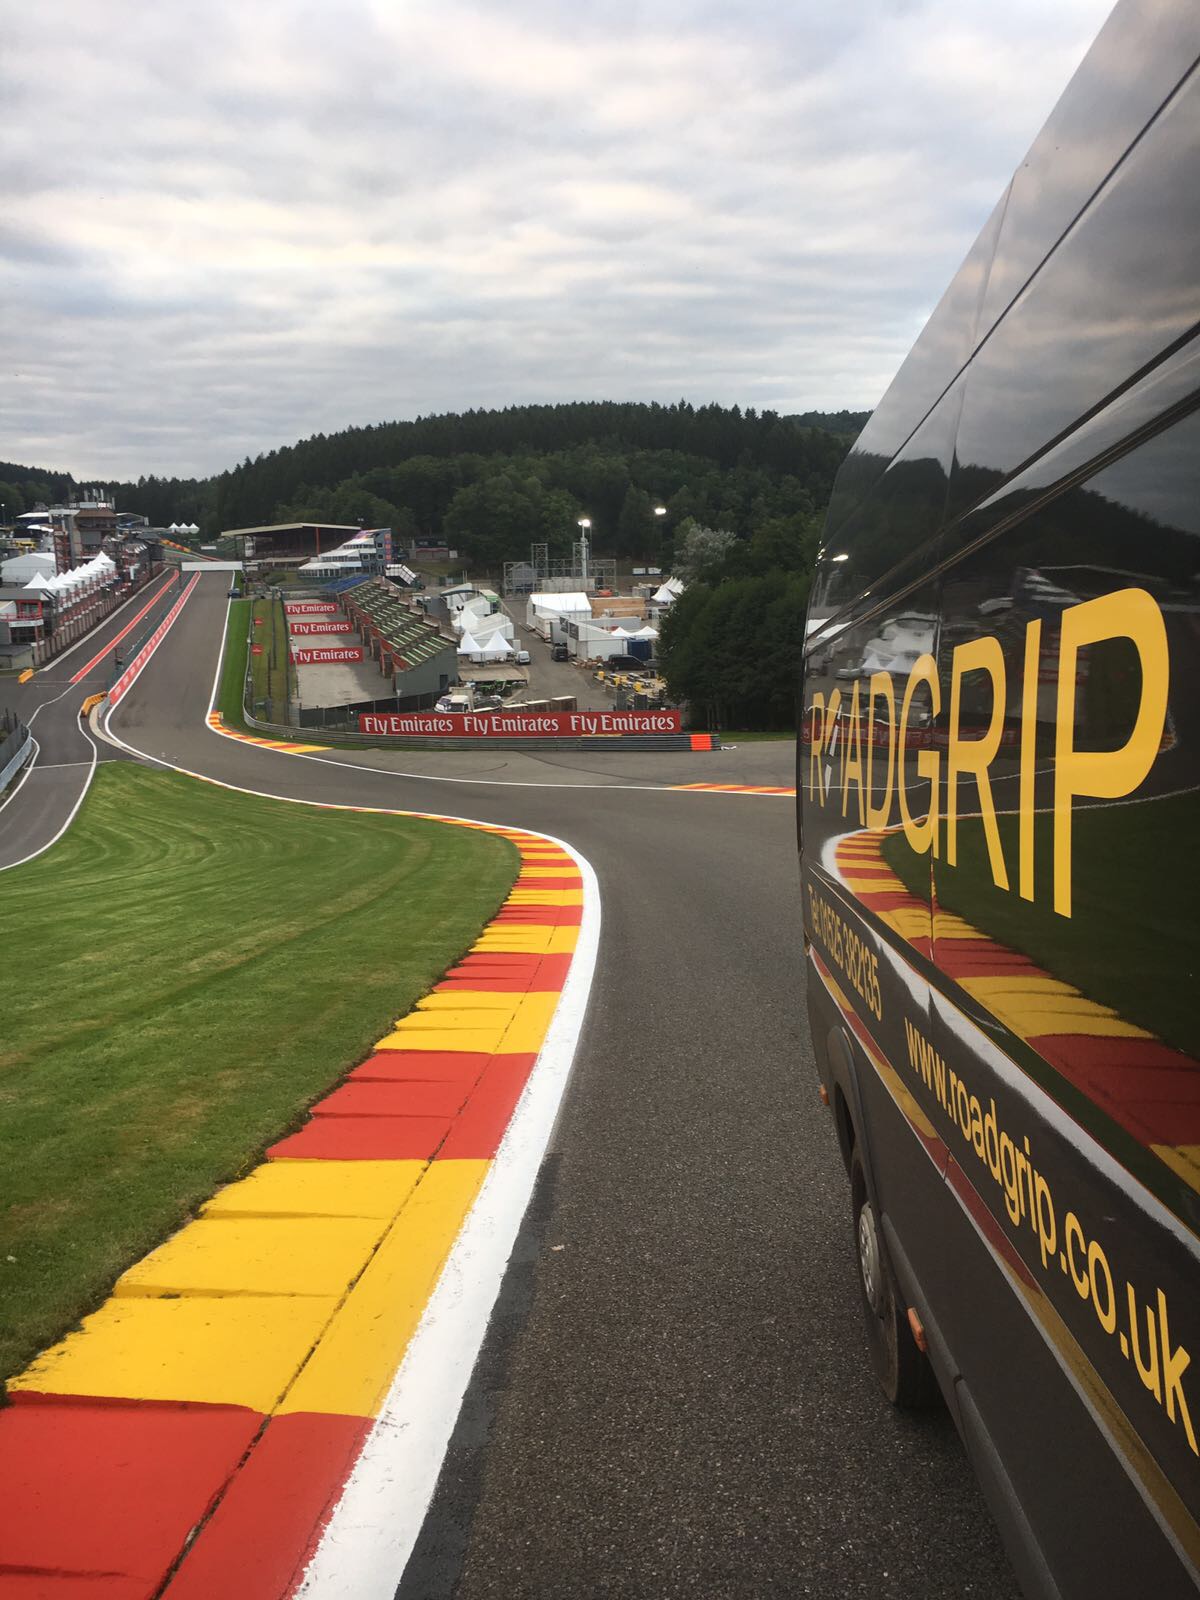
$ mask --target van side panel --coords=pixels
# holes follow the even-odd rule
[[[819,1067],[834,1095],[843,1145],[860,1140],[902,1291],[925,1323],[935,1370],[1032,1590],[1082,1599],[1104,1594],[1194,1595],[1200,1583],[1200,568],[1200,213],[1192,201],[1200,156],[1200,10],[1165,0],[1120,5],[843,470],[812,589],[797,778],[810,1016]]]

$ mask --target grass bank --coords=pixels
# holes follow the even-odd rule
[[[50,853],[3,875],[0,936],[5,953],[4,1020],[0,1035],[0,1378],[10,1376],[102,1299],[118,1274],[181,1223],[220,1183],[237,1177],[405,1012],[470,943],[507,893],[519,864],[513,846],[494,836],[418,820],[331,812],[246,797],[182,777],[115,763],[101,766],[75,825]]]

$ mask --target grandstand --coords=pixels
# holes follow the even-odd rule
[[[457,648],[422,612],[415,610],[403,592],[385,578],[363,580],[339,595],[347,615],[361,633],[370,652],[386,676],[396,675],[396,691],[403,695],[440,692],[457,676]]]

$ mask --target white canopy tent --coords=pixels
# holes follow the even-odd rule
[[[679,578],[670,577],[658,589],[653,597],[652,604],[659,606],[670,606],[682,593],[685,586]]]
[[[478,662],[501,661],[512,659],[513,654],[512,646],[499,635],[494,635],[482,641],[466,630],[457,648],[457,654]]]
[[[478,659],[485,662],[509,660],[513,658],[514,652],[512,646],[498,634],[479,643]]]

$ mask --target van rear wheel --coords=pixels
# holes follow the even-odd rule
[[[889,1402],[900,1409],[924,1409],[932,1404],[938,1391],[930,1363],[915,1343],[905,1309],[901,1302],[875,1207],[867,1188],[862,1158],[856,1148],[851,1163],[852,1204],[860,1290],[870,1358],[879,1385]]]

